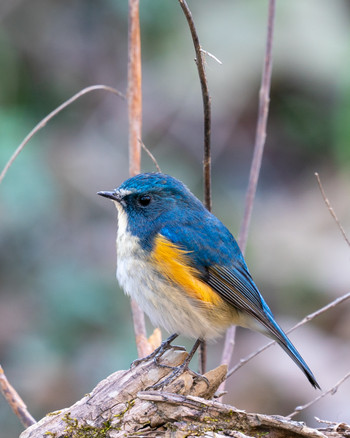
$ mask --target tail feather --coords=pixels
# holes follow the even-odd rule
[[[270,323],[272,327],[268,327],[271,336],[291,358],[303,372],[313,387],[317,389],[321,389],[316,379],[304,360],[300,354],[294,346],[288,337],[280,327],[271,315],[267,314]]]

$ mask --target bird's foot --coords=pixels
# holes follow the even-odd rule
[[[186,360],[180,365],[176,367],[170,367],[173,371],[164,379],[160,382],[153,385],[147,388],[147,390],[159,390],[163,389],[186,371],[190,373],[196,380],[204,380],[207,385],[209,388],[209,382],[207,378],[189,369],[189,365],[190,361],[187,357]],[[168,367],[167,366],[164,365],[164,367]]]
[[[144,358],[137,359],[131,363],[131,368],[137,367],[136,366],[143,362],[150,361],[148,360],[154,359],[157,364],[157,365],[161,365],[159,362],[159,360],[165,352],[171,348],[184,350],[182,349],[184,348],[175,346],[171,346],[171,342],[179,336],[176,334],[171,335],[171,336],[161,343],[161,345],[157,348],[150,354],[149,355],[144,357]],[[166,367],[165,364],[164,367]]]
[[[181,365],[174,367],[169,366],[157,363],[159,366],[164,367],[170,368],[173,370],[165,379],[160,382],[153,385],[147,388],[147,390],[157,390],[162,389],[166,386],[174,381],[178,377],[186,371],[190,373],[196,380],[204,380],[209,388],[209,382],[207,378],[189,369],[189,365],[191,360],[201,341],[197,340],[195,344],[185,360]]]

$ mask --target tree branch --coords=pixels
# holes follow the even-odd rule
[[[201,47],[199,39],[193,19],[192,14],[185,0],[179,0],[180,5],[184,13],[188,23],[191,34],[196,55],[196,62],[201,86],[202,94],[204,117],[204,159],[203,163],[204,185],[204,204],[210,212],[212,207],[211,190],[211,101],[205,69],[205,65],[203,55],[203,51]]]
[[[129,14],[128,21],[129,25],[128,42],[128,104],[129,126],[129,170],[130,176],[134,176],[140,172],[141,164],[141,147],[139,141],[142,137],[142,92],[141,49],[140,34],[139,11],[139,0],[129,0]]]
[[[84,95],[90,92],[97,90],[104,90],[114,94],[124,99],[126,97],[120,92],[114,88],[104,85],[94,85],[85,88],[81,90],[52,111],[45,117],[34,127],[17,148],[3,169],[0,175],[0,185],[7,172],[19,154],[34,135],[43,128],[45,127],[48,122],[64,109],[70,105]]]
[[[141,147],[139,139],[142,139],[142,91],[141,86],[142,82],[141,63],[141,49],[140,34],[139,11],[139,0],[129,0],[129,14],[128,21],[129,25],[128,42],[128,94],[129,140],[129,172],[130,176],[134,176],[140,172],[141,164]],[[136,343],[138,353],[138,357],[144,357],[151,353],[151,347],[147,340],[145,320],[144,314],[135,300],[131,299],[131,305]]]
[[[286,417],[288,418],[292,418],[302,411],[306,409],[314,404],[326,396],[326,395],[331,394],[331,395],[335,394],[339,387],[343,383],[349,378],[350,378],[350,372],[348,372],[344,377],[337,382],[334,386],[327,390],[311,401],[301,406],[296,407],[294,411]]]
[[[250,172],[249,182],[246,196],[244,216],[238,239],[238,243],[243,254],[244,254],[246,246],[248,233],[256,191],[260,171],[266,136],[266,129],[269,105],[269,98],[272,68],[272,48],[274,28],[275,8],[275,0],[269,0],[267,34],[264,65],[262,76],[259,98],[259,108],[257,125],[253,157]],[[229,364],[233,353],[235,334],[236,328],[233,326],[227,330],[221,362],[223,364]],[[220,390],[224,390],[225,383],[221,386]]]
[[[272,49],[274,30],[275,8],[275,0],[269,0],[268,20],[268,24],[266,45],[264,66],[262,76],[261,86],[259,94],[259,107],[258,118],[255,141],[253,158],[251,166],[248,188],[246,198],[244,216],[239,235],[238,242],[243,254],[245,251],[248,233],[257,186],[265,143],[266,137],[266,130],[269,106],[270,98],[269,99],[272,68]]]
[[[315,174],[319,187],[320,190],[325,203],[331,215],[335,221],[342,234],[344,238],[344,239],[350,248],[350,241],[346,234],[344,229],[339,220],[326,195],[321,182],[319,174],[316,171]]]
[[[139,139],[140,144],[142,148],[147,154],[150,158],[154,164],[157,170],[157,172],[160,172],[161,174],[161,169],[156,159],[149,149],[147,147],[142,141],[143,140]]]
[[[28,427],[36,423],[35,419],[31,415],[28,411],[27,407],[17,392],[9,382],[7,379],[2,367],[0,365],[0,388],[3,395],[6,400],[15,414],[19,419],[24,427]]]
[[[194,378],[192,371],[187,371],[166,387],[163,392],[153,391],[148,388],[167,376],[172,371],[168,366],[175,366],[182,363],[187,355],[185,351],[172,347],[159,358],[160,364],[152,359],[140,363],[129,370],[116,372],[99,383],[90,393],[70,407],[51,413],[22,433],[20,438],[65,437],[109,437],[117,438],[136,436],[148,437],[171,436],[228,437],[247,438],[267,435],[276,438],[288,437],[299,438],[341,438],[343,434],[334,431],[334,427],[328,432],[310,428],[303,423],[279,416],[271,416],[246,412],[210,399],[224,377],[228,367],[222,365],[206,374],[207,382]]]

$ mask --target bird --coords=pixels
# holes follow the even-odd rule
[[[157,172],[139,174],[128,179],[113,191],[101,191],[96,194],[113,201],[118,211],[117,252],[117,278],[125,293],[136,301],[154,325],[162,327],[170,333],[174,333],[172,341],[178,334],[197,339],[197,347],[200,340],[210,340],[218,338],[232,325],[238,325],[262,333],[277,342],[303,372],[314,388],[321,388],[307,364],[277,322],[253,280],[238,244],[232,234],[218,218],[206,209],[202,202],[179,180],[169,175]]]

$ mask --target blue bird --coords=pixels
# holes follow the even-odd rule
[[[114,201],[118,211],[117,258],[117,278],[125,293],[135,299],[154,325],[163,327],[169,332],[204,340],[213,339],[223,334],[229,326],[234,324],[260,332],[276,341],[300,368],[314,387],[320,388],[312,372],[294,346],[275,320],[273,314],[260,293],[251,276],[237,242],[222,222],[207,210],[182,182],[168,175],[160,173],[144,173],[128,179],[113,191],[103,191],[97,193]]]

